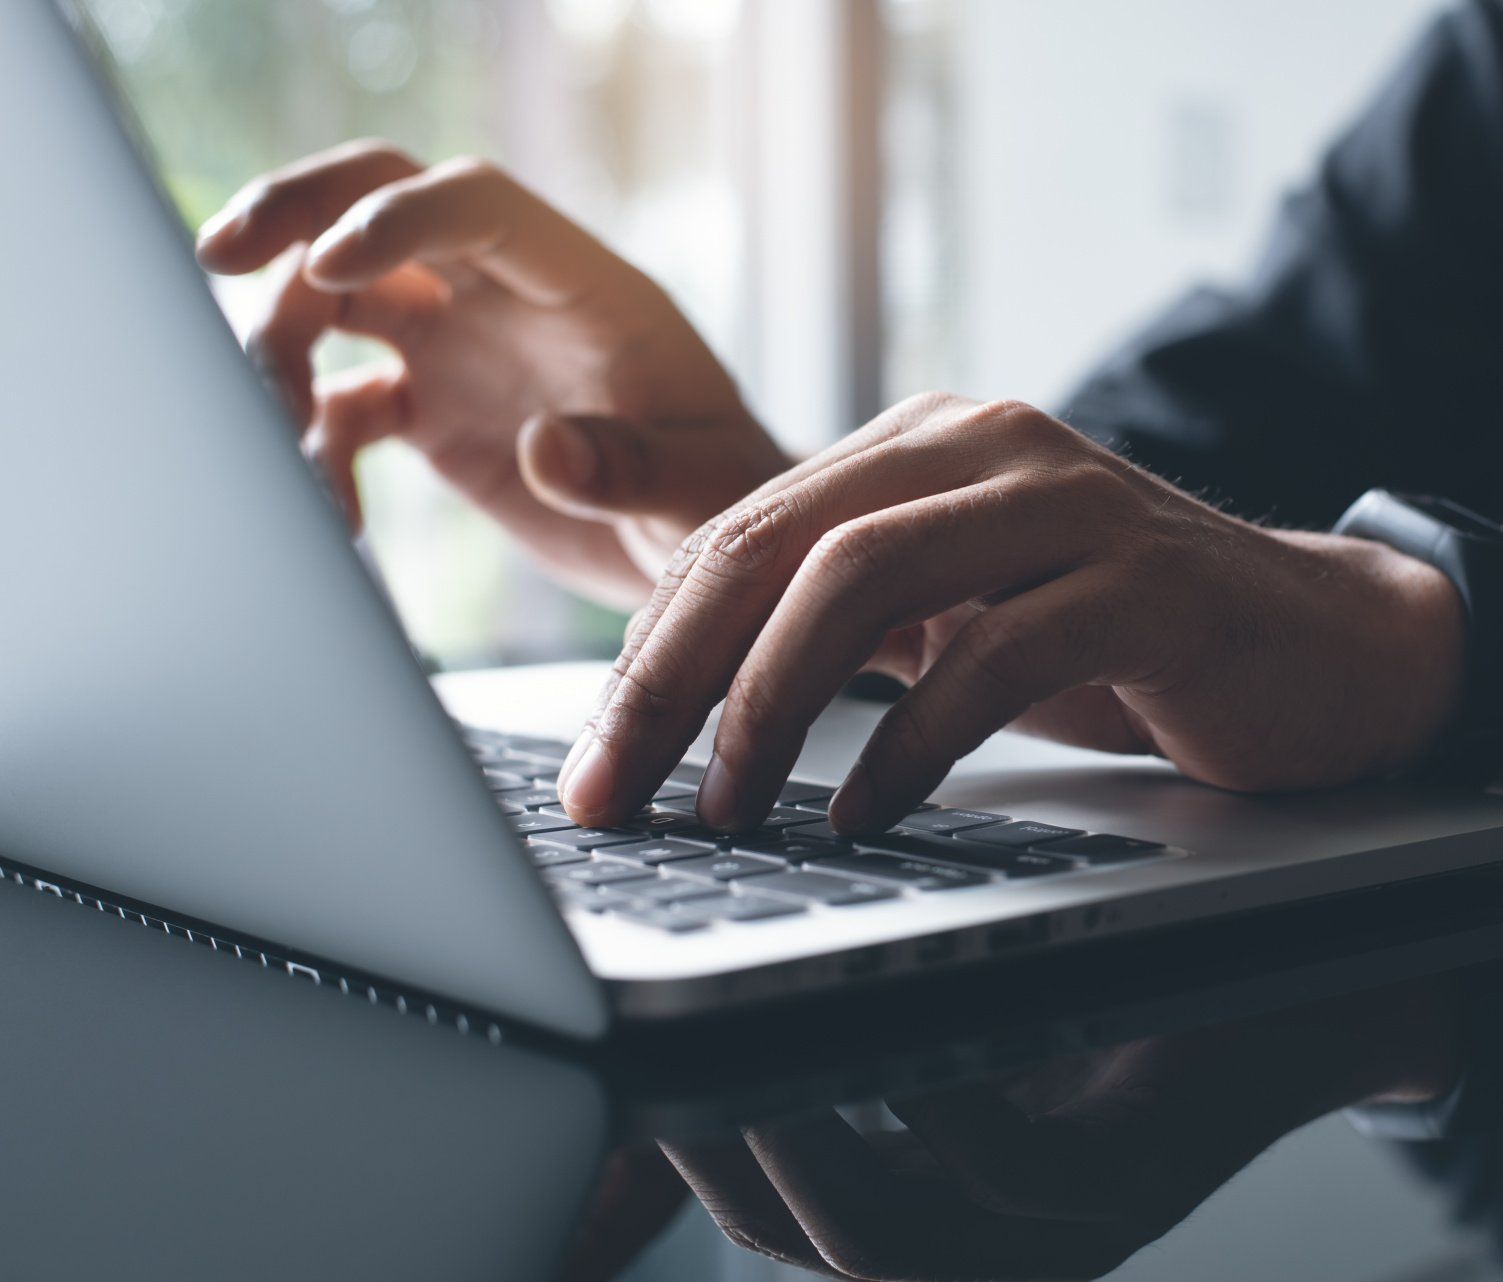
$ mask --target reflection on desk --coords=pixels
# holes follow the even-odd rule
[[[1457,966],[1489,967],[1503,955],[1503,902],[1489,878],[1475,878],[1142,942],[1138,946],[977,977],[977,985],[882,996],[883,1021],[858,1003],[617,1044],[586,1059],[508,1029],[498,1040],[377,1005],[13,884],[0,885],[0,943],[10,981],[1,992],[0,1088],[6,1101],[0,1198],[7,1278],[477,1278],[598,1282],[618,1276],[672,1282],[718,1275],[703,1257],[715,1226],[744,1248],[825,1277],[932,1279],[1100,1276],[1175,1226],[1236,1171],[1287,1130],[1371,1093],[1392,1047],[1393,1011],[1430,1009]],[[1338,1277],[1330,1260],[1308,1273],[1302,1240],[1271,1225],[1282,1277]],[[693,1263],[653,1244],[668,1225],[703,1234]]]

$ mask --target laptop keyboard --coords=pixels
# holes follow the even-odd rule
[[[561,907],[614,916],[676,935],[723,924],[780,920],[823,908],[841,909],[1037,878],[1063,877],[1170,855],[1163,843],[1052,825],[1023,817],[925,804],[885,834],[852,838],[835,832],[825,816],[834,788],[790,780],[763,825],[753,832],[726,835],[701,826],[693,808],[703,768],[686,764],[672,773],[646,810],[618,828],[585,828],[572,823],[558,801],[557,775],[570,746],[554,740],[462,727],[462,732],[499,803]]]

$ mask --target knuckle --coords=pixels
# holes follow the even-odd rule
[[[777,1236],[737,1207],[727,1205],[723,1200],[710,1197],[702,1193],[700,1197],[720,1231],[731,1244],[745,1250],[776,1260],[787,1260],[777,1246]]]
[[[492,183],[503,177],[501,169],[490,160],[482,156],[465,154],[451,158],[438,167],[437,173],[447,179],[452,179],[470,183]]]
[[[1051,417],[1030,403],[1014,398],[1001,398],[982,403],[976,407],[977,411],[995,421],[1013,427],[1025,427],[1055,422]]]
[[[356,203],[341,218],[341,228],[358,233],[361,242],[368,246],[377,244],[383,236],[389,235],[396,222],[396,216],[405,205],[405,193],[398,193],[388,189],[382,189],[368,195]]]
[[[1050,415],[1025,402],[1009,399],[1002,399],[971,405],[954,423],[955,430],[967,433],[989,443],[1004,445],[1010,457],[1021,451],[1051,450],[1059,448],[1066,440],[1075,438],[1075,433]]]
[[[936,426],[942,427],[963,417],[976,404],[967,398],[946,391],[930,390],[913,395],[898,403],[886,418],[889,429],[883,434],[884,438],[898,437],[907,432]]]
[[[909,396],[900,401],[895,408],[911,417],[921,417],[936,413],[957,410],[972,403],[955,393],[938,390],[927,390]]]
[[[1006,610],[993,610],[974,621],[972,626],[961,629],[949,643],[956,660],[969,679],[983,681],[993,692],[1010,691],[1018,686],[1020,675],[1029,671],[1031,639],[1009,616]]]
[[[781,562],[797,512],[794,502],[785,495],[778,495],[732,511],[718,519],[703,541],[697,560],[697,567],[714,578],[758,579],[774,570]]]
[[[286,176],[272,175],[263,175],[248,182],[233,199],[232,203],[249,221],[262,219],[279,205],[285,203],[292,190],[292,179]]]
[[[883,573],[892,536],[883,525],[870,520],[856,520],[833,527],[821,536],[810,551],[805,563],[807,570],[817,578],[841,587],[851,587],[869,582]]]
[[[721,1221],[719,1225],[720,1230],[729,1243],[741,1249],[761,1254],[762,1249],[760,1239],[757,1234],[740,1225]]]
[[[635,725],[667,722],[673,715],[678,702],[668,693],[676,684],[644,671],[641,663],[633,663],[616,676],[607,709],[599,717],[598,726],[602,737],[610,738],[628,723]]]
[[[881,1282],[885,1279],[909,1276],[909,1270],[898,1263],[903,1254],[872,1243],[857,1243],[842,1239],[821,1241],[816,1244],[821,1256],[830,1267],[843,1275],[866,1282]]]
[[[410,153],[389,140],[378,136],[369,136],[354,140],[349,144],[348,153],[352,158],[357,158],[374,163],[398,167],[415,167],[419,164]]]

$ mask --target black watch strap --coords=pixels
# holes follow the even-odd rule
[[[1450,500],[1372,489],[1360,497],[1333,527],[1333,533],[1379,541],[1435,567],[1447,575],[1460,595],[1466,615],[1467,674],[1462,709],[1440,745],[1431,764],[1449,774],[1478,779],[1496,776],[1503,765],[1503,527]]]

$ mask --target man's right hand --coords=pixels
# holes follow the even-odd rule
[[[356,143],[310,158],[250,183],[200,233],[199,260],[213,273],[243,275],[280,259],[276,284],[247,346],[303,426],[354,523],[361,521],[352,465],[361,448],[385,437],[401,437],[424,452],[438,472],[517,535],[558,577],[597,599],[631,608],[643,603],[667,556],[696,526],[788,466],[788,461],[745,408],[731,378],[660,287],[492,165],[465,159],[426,169],[386,143]],[[395,350],[400,363],[315,382],[311,351],[325,333],[335,330],[375,337]]]
[[[730,1240],[836,1282],[889,1279],[923,1282],[1099,1277],[1181,1221],[1252,1158],[1298,1126],[1351,1103],[1432,1103],[1454,1090],[1461,1070],[1464,1019],[1460,988],[1453,977],[1442,976],[1024,1066],[1011,1072],[887,1101],[906,1130],[861,1137],[834,1111],[764,1122],[731,1137],[664,1143],[662,1148]]]

